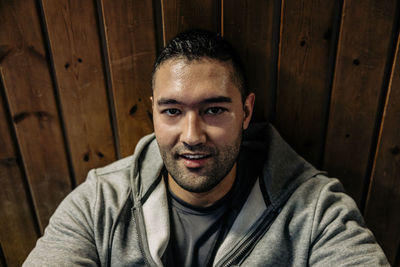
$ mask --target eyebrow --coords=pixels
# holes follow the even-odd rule
[[[232,101],[233,100],[229,97],[221,96],[217,96],[219,97],[215,97],[207,98],[201,101],[200,104],[204,104],[221,103],[231,103]],[[164,105],[179,104],[183,104],[183,103],[175,99],[162,98],[157,101],[158,106],[159,105]]]
[[[176,104],[180,104],[180,102],[174,99],[169,99],[161,98],[163,99],[159,99],[157,102],[158,105],[165,105]]]

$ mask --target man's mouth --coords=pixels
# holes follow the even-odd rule
[[[180,158],[183,159],[183,164],[188,168],[199,168],[203,167],[207,158],[211,157],[211,155],[209,154],[198,154],[184,153],[179,155]]]
[[[209,157],[209,155],[201,154],[181,154],[183,155],[179,155],[182,157],[190,160],[201,159]]]

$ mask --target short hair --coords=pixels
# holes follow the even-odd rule
[[[198,60],[205,58],[213,59],[225,63],[232,64],[234,71],[232,79],[237,86],[241,94],[242,100],[244,102],[248,94],[247,83],[245,73],[244,66],[239,56],[230,44],[218,34],[210,31],[197,29],[192,29],[178,34],[178,35],[168,42],[168,43],[158,56],[155,62],[152,75],[153,83],[153,90],[154,88],[154,77],[157,70],[164,62],[170,59],[174,59],[183,58],[189,61]]]

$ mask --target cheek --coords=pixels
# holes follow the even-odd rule
[[[231,123],[225,123],[221,128],[222,124],[216,127],[208,127],[207,132],[207,134],[212,143],[220,145],[230,144],[234,141],[238,139],[237,138],[239,134],[242,130],[242,120],[235,119],[230,122]]]
[[[173,146],[176,141],[177,138],[176,127],[172,127],[157,116],[153,117],[154,128],[154,132],[156,136],[159,146],[163,148],[169,148]]]

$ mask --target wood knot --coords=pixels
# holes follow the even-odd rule
[[[12,48],[10,46],[6,45],[0,45],[0,63],[5,60],[7,56],[9,56],[12,50]]]
[[[30,113],[26,112],[20,112],[13,116],[13,122],[17,124],[24,120],[25,119],[30,116]]]
[[[49,112],[41,111],[36,111],[38,112],[34,112],[34,115],[41,121],[49,121],[51,118],[51,114],[47,113]]]
[[[395,155],[395,156],[400,154],[400,148],[397,146],[396,146],[392,148],[391,151],[392,154]]]
[[[324,33],[323,38],[323,39],[328,41],[331,40],[332,36],[332,29],[330,28]]]
[[[132,117],[136,112],[138,108],[138,107],[135,103],[134,107],[133,105],[129,112],[129,113]]]
[[[6,166],[9,167],[13,165],[17,164],[17,158],[15,157],[6,157],[8,158],[4,158],[0,159],[0,162],[1,164]]]

